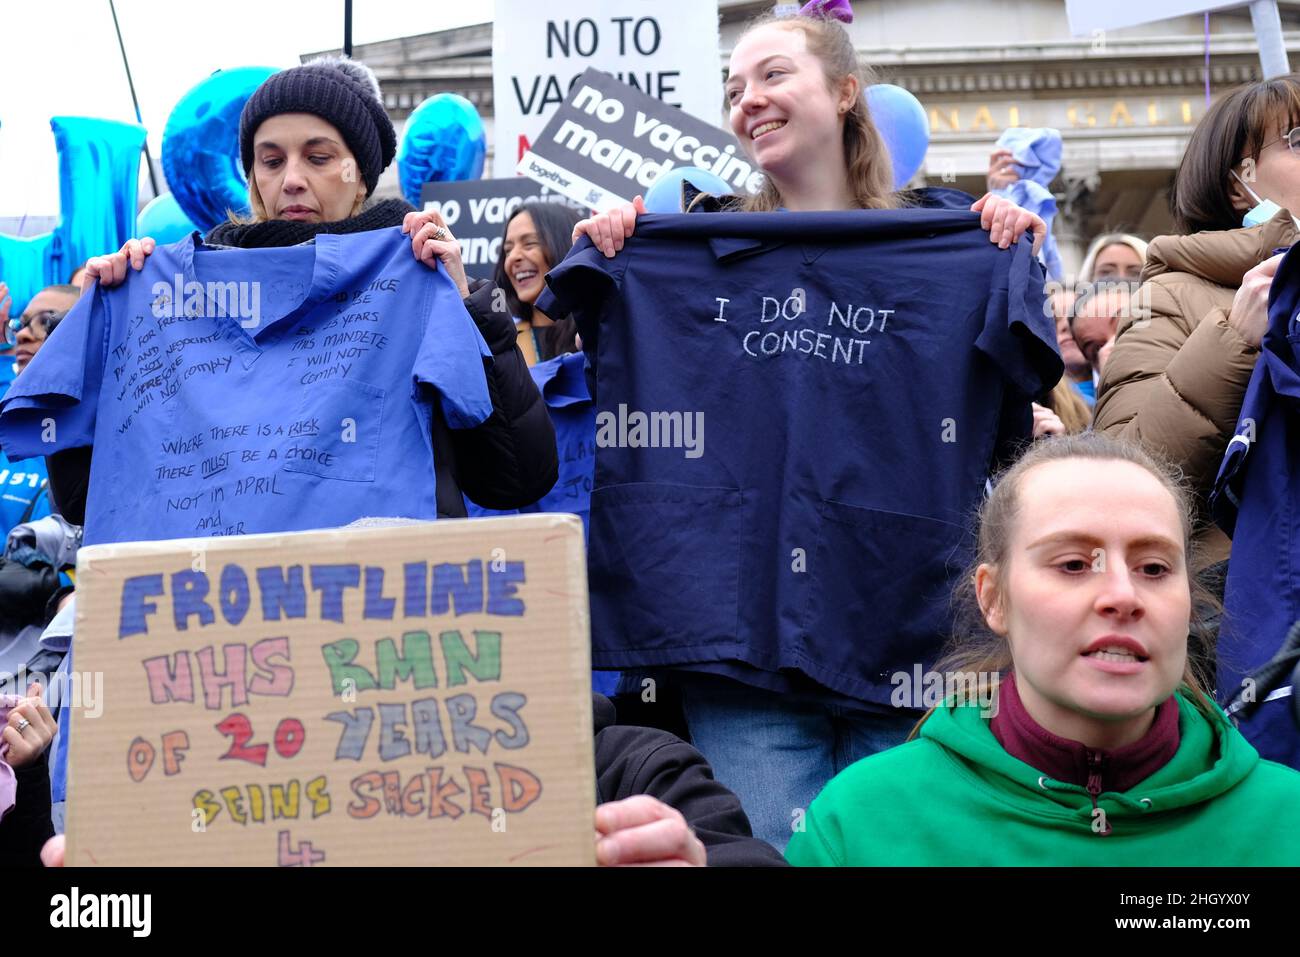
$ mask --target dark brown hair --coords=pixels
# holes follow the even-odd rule
[[[1184,235],[1206,230],[1225,230],[1241,227],[1243,212],[1234,208],[1231,199],[1232,169],[1245,178],[1240,167],[1245,159],[1258,160],[1262,147],[1275,137],[1300,125],[1300,74],[1289,74],[1241,87],[1227,94],[1211,106],[1193,131],[1169,193],[1169,202],[1176,232]]]
[[[980,609],[975,591],[975,571],[984,563],[998,570],[1006,566],[1012,529],[1020,510],[1020,487],[1027,472],[1048,462],[1075,460],[1081,464],[1098,461],[1123,461],[1139,466],[1156,478],[1173,498],[1180,517],[1191,602],[1190,631],[1203,627],[1202,615],[1216,603],[1191,570],[1194,565],[1194,525],[1192,497],[1177,467],[1156,458],[1142,447],[1092,431],[1080,434],[1055,437],[1035,442],[1019,460],[1001,474],[979,511],[976,555],[954,589],[956,623],[952,637],[933,670],[941,674],[968,672],[1002,675],[1013,665],[1008,641],[989,628]],[[1201,712],[1211,717],[1216,711],[1198,676],[1202,670],[1189,654],[1182,680],[1185,693]],[[910,737],[915,737],[934,709],[930,710],[917,724]]]
[[[512,317],[530,322],[534,314],[532,305],[519,300],[512,281],[506,271],[505,237],[513,220],[520,214],[527,213],[531,219],[548,266],[553,268],[566,257],[572,246],[572,230],[583,217],[583,213],[563,203],[553,201],[533,200],[519,205],[508,217],[502,231],[502,248],[494,268],[493,281],[503,292]],[[576,351],[577,323],[569,316],[557,317],[552,316],[553,325],[536,327],[541,353],[539,360],[545,360],[561,354]]]
[[[893,191],[893,170],[890,156],[868,110],[865,92],[874,81],[873,71],[860,62],[851,39],[842,25],[834,19],[812,16],[779,17],[764,14],[750,22],[742,35],[763,26],[773,25],[802,30],[807,39],[807,49],[821,61],[828,88],[832,90],[848,75],[856,76],[859,82],[859,93],[845,117],[843,144],[849,185],[857,206],[863,209],[897,208],[900,204]],[[774,211],[782,205],[782,198],[770,180],[765,177],[760,193],[745,199],[745,211]]]

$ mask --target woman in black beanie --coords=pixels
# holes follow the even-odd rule
[[[246,248],[288,246],[310,241],[321,233],[345,234],[401,225],[413,208],[399,198],[365,204],[396,151],[396,133],[386,113],[373,72],[359,62],[335,57],[324,57],[270,76],[245,103],[240,122],[240,152],[249,183],[251,217],[232,217],[207,233],[206,243]],[[495,361],[485,370],[494,411],[487,421],[474,429],[452,430],[435,414],[433,436],[438,517],[465,517],[462,492],[481,506],[497,509],[517,508],[533,503],[549,491],[559,475],[554,429],[516,341],[516,331],[503,298],[488,281],[467,282],[456,242],[440,219],[412,240],[414,254],[432,267],[438,259],[457,286]],[[64,516],[79,525],[83,520],[91,450],[81,447],[49,457],[51,491]],[[131,240],[117,253],[88,261],[83,293],[95,279],[107,287],[122,282],[129,266],[138,270],[155,247],[152,239]]]

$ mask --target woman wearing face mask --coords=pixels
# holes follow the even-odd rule
[[[433,268],[439,264],[456,284],[494,359],[486,371],[494,412],[476,429],[450,429],[440,415],[432,416],[439,517],[464,517],[462,493],[490,508],[514,508],[536,501],[554,485],[558,470],[554,431],[541,396],[530,376],[509,315],[497,308],[491,282],[467,282],[456,241],[438,214],[424,214],[415,230],[405,226],[418,215],[400,198],[366,204],[396,150],[396,133],[385,111],[374,74],[360,62],[328,57],[272,75],[252,94],[241,115],[240,150],[249,183],[251,216],[220,224],[208,233],[206,243],[244,248],[291,246],[313,240],[319,234],[348,234],[396,226],[411,234],[413,255]],[[84,508],[91,449],[83,448],[51,455],[51,486],[60,505],[78,521]],[[141,269],[155,245],[148,237],[127,242],[119,253],[89,260],[83,292],[96,280],[107,287],[124,281],[129,268]]]
[[[1300,212],[1300,76],[1292,74],[1243,87],[1215,102],[1193,132],[1169,196],[1177,235],[1157,237],[1149,246],[1143,281],[1128,317],[1123,317],[1099,387],[1093,427],[1110,435],[1136,440],[1169,456],[1185,472],[1199,501],[1209,492],[1234,429],[1267,323],[1269,287],[1281,257],[1274,251],[1292,245],[1300,234],[1291,211]],[[1206,564],[1226,559],[1230,546],[1227,537],[1211,524],[1197,535]]]
[[[799,866],[1294,865],[1300,858],[1300,773],[1261,758],[1199,687],[1187,661],[1187,637],[1196,587],[1187,562],[1193,520],[1185,491],[1140,448],[1094,434],[1040,443],[1006,473],[982,507],[976,567],[963,583],[968,629],[936,671],[965,679],[924,720],[907,745],[859,762],[833,780],[812,804],[804,831],[793,836],[786,857]]]

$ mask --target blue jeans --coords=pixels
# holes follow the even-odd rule
[[[680,689],[686,718],[695,747],[708,759],[718,780],[738,796],[748,816],[755,836],[783,852],[794,829],[800,828],[812,800],[833,777],[856,761],[904,742],[923,712],[901,709],[895,714],[853,709],[803,696],[778,694],[715,675],[701,673],[675,674]]]

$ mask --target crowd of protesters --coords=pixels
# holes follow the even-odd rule
[[[990,480],[976,516],[973,561],[955,580],[956,624],[944,645],[926,650],[937,674],[991,675],[987,696],[951,695],[924,708],[889,709],[830,689],[802,673],[777,686],[727,662],[673,661],[648,672],[665,684],[658,709],[637,701],[645,669],[629,668],[613,697],[594,692],[597,860],[606,865],[1300,864],[1300,772],[1262,758],[1218,705],[1236,689],[1215,687],[1219,603],[1232,542],[1211,520],[1207,504],[1267,331],[1270,283],[1299,226],[1289,210],[1300,209],[1300,76],[1255,83],[1220,98],[1194,131],[1170,194],[1177,234],[1146,241],[1118,231],[1096,237],[1072,282],[1042,286],[1045,326],[1064,371],[1022,402],[1025,440]],[[542,367],[583,352],[578,322],[545,299],[546,277],[577,244],[616,259],[646,211],[640,200],[585,220],[557,203],[524,203],[508,220],[493,280],[467,280],[456,240],[440,214],[370,197],[397,144],[372,73],[355,61],[324,59],[272,75],[246,104],[239,129],[252,212],[209,231],[206,244],[243,249],[293,246],[320,238],[400,226],[415,260],[449,277],[482,341],[487,405],[477,423],[455,422],[435,405],[430,423],[437,519],[531,507],[553,490],[562,472]],[[1044,221],[1001,197],[893,189],[889,162],[861,92],[871,80],[829,3],[794,17],[756,19],[735,43],[724,91],[732,133],[767,179],[757,198],[683,193],[691,215],[973,209],[996,248],[1042,244]],[[3,669],[46,675],[67,667],[77,528],[94,520],[93,442],[42,457],[0,461],[6,533]],[[12,864],[61,863],[67,717],[38,682],[0,699],[0,860]],[[52,336],[76,303],[131,280],[157,248],[147,237],[87,263],[77,285],[50,286],[6,322],[16,383],[39,350],[72,349],[71,336]],[[990,157],[990,190],[1016,178],[1014,159],[1004,149]],[[860,633],[830,636],[847,648],[873,640],[866,620]],[[37,402],[41,392],[7,386],[5,401]],[[1254,226],[1242,221],[1267,202],[1272,214]]]

